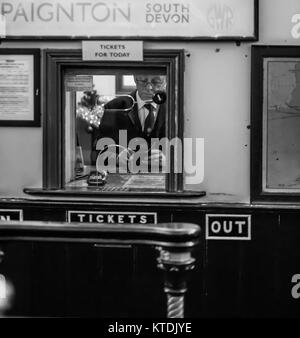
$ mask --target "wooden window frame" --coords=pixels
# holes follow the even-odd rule
[[[64,190],[64,129],[63,94],[63,80],[65,68],[73,67],[87,68],[104,67],[111,68],[124,67],[133,68],[147,67],[147,69],[164,67],[166,70],[168,85],[167,89],[169,113],[167,117],[167,137],[170,139],[177,137],[183,140],[184,122],[183,114],[184,62],[184,50],[144,50],[144,61],[140,62],[106,62],[82,61],[82,50],[44,50],[44,110],[43,129],[44,133],[43,148],[43,192],[56,192],[67,193]],[[183,181],[183,173],[176,173],[171,169],[171,172],[167,174],[166,185],[166,193],[182,192],[184,184]],[[78,196],[83,195],[94,196],[108,194],[118,195],[118,192],[103,192],[99,191],[81,192],[76,190],[72,193],[68,192],[67,195]],[[174,167],[174,155],[171,153],[171,168]],[[127,195],[136,195],[136,193],[128,192]],[[26,192],[30,193],[27,188]]]

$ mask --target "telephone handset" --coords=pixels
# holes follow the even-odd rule
[[[167,96],[165,91],[156,91],[151,100],[146,100],[145,103],[148,104],[153,102],[157,104],[157,105],[161,105],[165,103],[167,99]],[[118,111],[127,112],[132,110],[134,106],[137,102],[131,95],[120,95],[123,97],[128,97],[132,101],[132,105],[130,107],[123,109],[105,109],[105,111]]]

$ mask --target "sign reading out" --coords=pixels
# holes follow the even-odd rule
[[[68,223],[97,223],[102,224],[100,223],[111,224],[157,224],[157,213],[151,213],[129,212],[106,212],[76,211],[68,211]]]
[[[209,240],[251,240],[251,215],[211,215],[206,215],[206,239]]]
[[[23,221],[23,211],[21,210],[12,210],[0,209],[0,222],[18,221]]]
[[[82,45],[83,53],[83,60],[90,61],[94,61],[98,60],[103,61],[143,61],[143,41],[83,41]]]

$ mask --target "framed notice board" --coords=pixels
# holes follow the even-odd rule
[[[0,49],[0,126],[12,126],[16,127],[21,126],[29,127],[40,126],[40,49]]]

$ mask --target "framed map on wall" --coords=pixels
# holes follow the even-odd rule
[[[276,199],[280,200],[300,198],[300,139],[299,135],[300,127],[300,48],[296,46],[265,46],[253,46],[252,93],[252,187],[253,197],[260,199]]]

